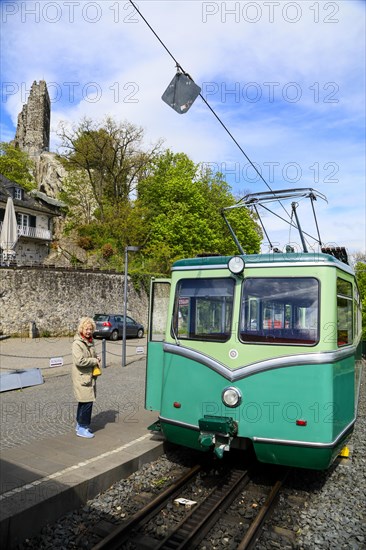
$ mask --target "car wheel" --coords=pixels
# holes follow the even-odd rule
[[[144,330],[142,328],[138,330],[137,335],[138,338],[143,338],[144,334]]]
[[[118,332],[117,330],[113,330],[110,336],[110,340],[115,341],[119,340],[118,339]]]

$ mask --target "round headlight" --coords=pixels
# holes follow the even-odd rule
[[[237,388],[233,387],[228,387],[223,390],[222,395],[222,400],[225,406],[233,408],[233,407],[237,407],[241,402],[242,398],[242,394],[241,393]]]
[[[228,265],[228,267],[231,272],[232,273],[236,275],[240,274],[243,272],[245,265],[243,258],[239,256],[234,256],[229,260]]]

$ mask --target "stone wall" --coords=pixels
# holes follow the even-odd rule
[[[79,318],[83,316],[92,316],[96,313],[123,313],[124,279],[124,273],[91,272],[85,270],[19,267],[11,268],[0,268],[0,330],[6,335],[20,336],[27,334],[31,323],[35,322],[37,330],[41,336],[59,336],[73,334],[77,326]],[[143,324],[147,331],[148,303],[148,297],[144,291],[137,292],[129,278],[128,287],[128,303],[127,314]]]
[[[15,248],[16,254],[16,261],[17,265],[24,265],[28,266],[33,265],[41,265],[48,258],[49,252],[49,242],[43,242],[19,239],[17,243]]]

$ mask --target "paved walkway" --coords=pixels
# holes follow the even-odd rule
[[[25,338],[7,338],[0,340],[0,373],[5,371],[17,369],[22,369],[41,368],[43,376],[56,376],[68,372],[72,364],[71,349],[73,337],[56,337],[54,338],[37,338],[33,339]],[[139,339],[126,339],[126,366],[146,356],[146,337]],[[113,342],[108,340],[106,342],[106,366],[122,366],[122,341]],[[103,341],[100,339],[95,340],[98,353],[102,355]],[[52,367],[53,359],[63,359],[63,366]]]
[[[145,359],[140,352],[145,343],[140,340],[127,341],[127,366],[122,368],[120,358],[121,342],[116,343],[108,342],[107,365],[98,381],[97,401],[93,408],[92,427],[96,437],[88,440],[77,437],[75,433],[75,414],[76,404],[73,397],[70,374],[71,362],[71,338],[62,338],[52,341],[43,339],[29,340],[8,339],[0,341],[0,373],[15,369],[40,368],[43,381],[40,385],[0,393],[1,411],[1,427],[0,542],[3,548],[11,548],[23,540],[39,531],[41,527],[80,505],[114,483],[117,479],[128,476],[145,462],[155,458],[164,451],[160,437],[152,435],[146,428],[157,419],[157,414],[144,410]],[[50,358],[64,357],[64,365],[50,368]]]

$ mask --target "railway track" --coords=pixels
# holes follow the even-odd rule
[[[180,506],[179,515],[179,520],[175,519],[165,537],[161,538],[154,537],[146,527],[149,523],[156,524],[159,514],[168,515],[167,509],[172,509],[174,500],[186,490],[197,478],[201,472],[201,466],[195,466],[130,518],[118,526],[103,524],[94,526],[93,536],[99,535],[100,540],[93,546],[93,550],[115,550],[123,548],[130,548],[156,550],[190,549],[197,548],[218,522],[224,520],[225,513],[236,499],[252,500],[250,487],[252,483],[248,470],[228,469],[214,481],[208,484],[200,501],[190,506]],[[253,548],[260,535],[263,525],[275,506],[283,482],[283,478],[274,482],[272,487],[265,496],[261,495],[262,504],[258,507],[252,522],[242,530],[241,537],[238,548],[242,550]],[[255,483],[252,490],[256,491]]]

